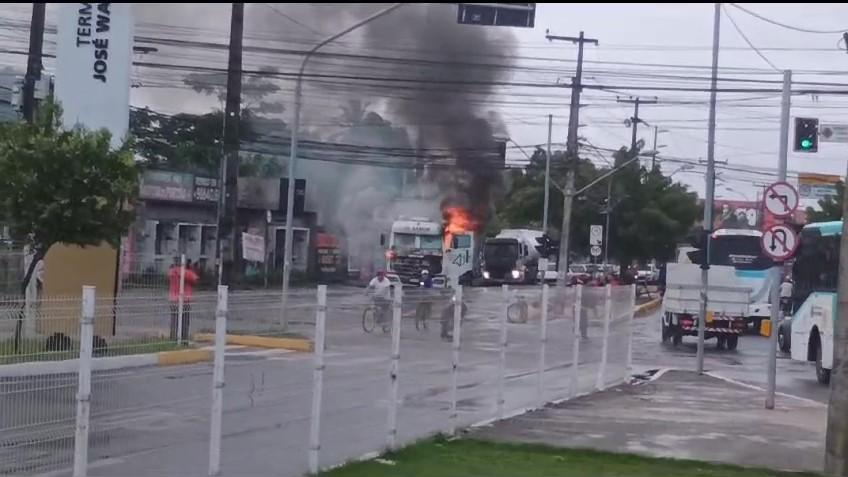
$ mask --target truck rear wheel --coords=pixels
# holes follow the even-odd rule
[[[716,348],[719,350],[724,350],[726,346],[728,343],[728,339],[726,336],[722,335],[718,335],[717,337],[716,335],[717,344]]]
[[[737,349],[739,337],[740,336],[734,335],[726,337],[726,339],[727,349],[732,351]]]
[[[662,343],[666,343],[669,339],[671,335],[670,328],[666,323],[665,318],[664,316],[661,320],[661,333]]]
[[[672,344],[674,347],[678,347],[682,342],[682,331],[678,329],[674,329],[673,331],[672,329]]]

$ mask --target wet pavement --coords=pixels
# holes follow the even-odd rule
[[[473,430],[471,435],[501,441],[543,443],[558,446],[635,453],[659,457],[691,459],[784,470],[821,472],[823,468],[826,407],[814,401],[789,397],[779,399],[773,411],[763,409],[760,393],[750,387],[686,371],[669,371],[653,381],[637,385],[625,385],[499,422],[492,426]]]

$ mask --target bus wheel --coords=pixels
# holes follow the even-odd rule
[[[737,349],[738,344],[739,336],[735,335],[731,336],[728,336],[726,339],[727,349],[732,351]]]
[[[816,339],[813,341],[815,348],[815,353],[816,358],[815,362],[816,374],[818,382],[825,385],[829,384],[831,371],[822,367],[822,347],[818,339]]]

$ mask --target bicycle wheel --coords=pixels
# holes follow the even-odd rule
[[[527,304],[518,302],[509,305],[507,311],[507,318],[510,323],[525,323],[527,320]]]
[[[363,330],[367,333],[371,333],[374,329],[376,325],[376,308],[372,306],[373,307],[368,307],[363,311],[362,320],[362,326]]]

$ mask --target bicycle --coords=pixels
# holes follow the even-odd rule
[[[378,315],[382,314],[385,315],[385,310],[380,306],[375,303],[371,303],[363,312],[362,319],[362,328],[367,333],[371,333],[377,326],[378,322],[382,323],[382,329],[384,333],[388,333],[391,329],[391,323],[386,320],[384,315],[381,320]]]

